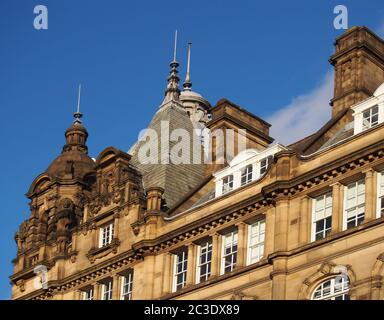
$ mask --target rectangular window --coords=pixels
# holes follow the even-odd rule
[[[320,240],[326,237],[330,233],[332,226],[332,193],[330,192],[313,199],[312,222],[312,241]]]
[[[176,291],[181,289],[186,285],[187,273],[187,269],[188,253],[187,249],[185,249],[174,255],[174,259],[173,286],[173,292],[177,292]]]
[[[233,231],[223,236],[222,237],[222,243],[223,241],[222,250],[221,273],[222,274],[228,273],[233,271],[236,265],[237,259],[237,249],[238,237],[238,233],[237,231]]]
[[[107,281],[103,284],[102,285],[102,300],[112,300],[112,294],[113,284],[112,279]]]
[[[122,282],[121,295],[120,300],[132,300],[133,281],[133,270],[130,270],[124,277],[123,275]]]
[[[99,243],[99,247],[103,247],[109,245],[112,241],[113,237],[114,227],[113,223],[111,223],[107,225],[100,228],[100,234]]]
[[[233,175],[230,175],[223,178],[222,194],[224,194],[232,190],[233,190]]]
[[[252,180],[253,170],[253,166],[251,165],[249,165],[247,166],[241,170],[241,186],[245,185],[251,182]]]
[[[211,239],[201,243],[198,247],[198,260],[197,267],[196,282],[199,283],[208,280],[211,274],[212,249],[212,241]]]
[[[268,167],[272,160],[272,156],[270,156],[265,158],[260,161],[260,175],[262,175],[267,171]]]
[[[248,252],[248,264],[252,264],[258,262],[263,256],[264,252],[265,230],[265,220],[261,220],[257,222],[250,225],[249,224],[248,235],[249,233],[248,240],[248,245],[249,243]]]
[[[83,300],[93,300],[94,298],[94,292],[93,287],[87,289],[82,292],[83,296]]]
[[[378,106],[375,106],[363,112],[363,131],[369,129],[378,124],[379,110]]]
[[[383,217],[384,215],[384,171],[378,174],[378,212],[377,217]]]
[[[365,208],[365,183],[364,179],[350,184],[345,187],[345,212],[344,210],[345,216],[345,225],[347,229],[352,228],[359,225],[364,220]]]

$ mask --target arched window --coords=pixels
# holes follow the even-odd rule
[[[312,297],[312,300],[350,300],[349,289],[349,281],[348,277],[344,275],[341,275],[336,277],[329,279],[321,283],[315,290]]]

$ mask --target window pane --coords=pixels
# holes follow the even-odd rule
[[[314,291],[312,299],[317,300],[350,300],[349,293],[349,279],[345,275],[341,275],[326,281],[319,285]]]

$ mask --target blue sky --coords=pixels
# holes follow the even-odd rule
[[[34,178],[46,169],[52,160],[60,153],[64,140],[64,131],[70,125],[76,105],[77,84],[82,83],[82,108],[85,123],[90,135],[88,144],[91,156],[95,157],[106,147],[111,145],[127,151],[137,137],[140,130],[146,127],[162,100],[172,53],[173,32],[177,28],[179,32],[178,57],[181,77],[185,75],[186,45],[188,41],[193,41],[191,69],[193,89],[199,92],[213,104],[222,97],[226,97],[272,123],[272,134],[278,141],[291,142],[315,130],[329,117],[330,109],[328,101],[332,94],[332,69],[327,60],[333,51],[334,40],[342,31],[333,29],[333,7],[338,4],[345,4],[349,11],[349,25],[365,25],[384,35],[384,6],[382,1],[263,1],[182,1],[69,0],[63,1],[17,0],[1,0],[0,5],[0,136],[2,154],[0,158],[1,178],[0,186],[1,204],[0,245],[0,299],[10,299],[10,287],[8,277],[12,272],[11,260],[15,257],[16,247],[13,238],[19,224],[29,216],[28,201],[24,196]],[[33,7],[39,4],[48,6],[49,29],[38,31],[33,28]]]

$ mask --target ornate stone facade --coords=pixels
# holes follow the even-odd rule
[[[15,237],[18,249],[12,279],[12,299],[229,299],[233,300],[339,298],[362,299],[384,299],[384,192],[384,116],[384,85],[377,89],[384,80],[384,42],[366,28],[354,27],[336,40],[336,52],[330,60],[335,67],[335,93],[332,119],[313,135],[289,146],[280,148],[271,156],[268,151],[273,140],[269,135],[269,124],[224,98],[213,107],[197,93],[191,92],[190,76],[183,95],[178,88],[177,62],[173,61],[164,100],[154,119],[173,117],[177,112],[178,124],[190,131],[196,128],[194,109],[199,113],[198,121],[210,128],[246,129],[247,148],[254,150],[250,156],[239,153],[234,160],[221,165],[203,165],[192,168],[174,165],[146,167],[137,162],[137,144],[128,154],[109,146],[94,160],[89,157],[86,143],[88,134],[77,113],[75,123],[65,132],[66,142],[61,155],[32,183],[27,195],[30,200],[30,218],[22,223]],[[351,122],[359,112],[363,114],[364,130],[353,131],[358,122]],[[270,156],[253,163],[252,154],[260,155],[264,152]],[[218,170],[227,170],[229,174],[222,178]],[[45,274],[46,286],[42,285],[41,271]],[[218,182],[223,193],[214,193]],[[251,178],[256,169],[260,171],[257,179]],[[233,174],[238,182],[237,187],[229,177]],[[248,171],[243,170],[241,163],[247,164]],[[177,187],[184,182],[188,187]],[[183,175],[194,176],[188,180]]]

